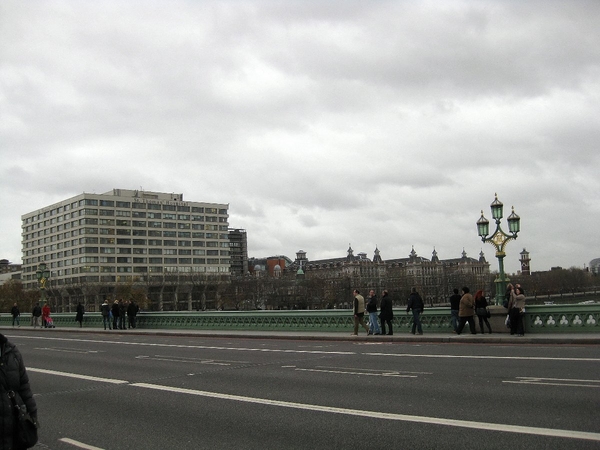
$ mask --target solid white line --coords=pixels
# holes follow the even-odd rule
[[[600,442],[600,433],[599,433],[543,428],[460,420],[377,412],[298,403],[257,398],[188,389],[144,383],[135,383],[130,385],[132,386],[149,389],[220,399],[237,401],[256,404],[330,413],[399,421],[449,426],[480,430],[494,431],[543,436],[588,440]]]
[[[575,387],[598,388],[600,388],[600,385],[592,385],[578,384],[562,383],[540,382],[532,381],[528,381],[522,380],[524,381],[502,381],[503,383],[514,384],[540,385],[551,386]]]
[[[530,381],[554,381],[575,382],[596,383],[600,383],[600,380],[573,379],[553,378],[531,377],[517,377],[515,378]]]
[[[600,362],[600,358],[582,358],[560,357],[537,357],[533,356],[529,357],[509,356],[498,356],[476,355],[442,355],[436,354],[432,355],[422,354],[405,354],[383,353],[375,353],[371,352],[369,353],[363,353],[364,355],[375,356],[406,357],[436,358],[461,359],[487,359],[510,360],[523,360],[527,361],[532,360],[566,361],[589,362]]]
[[[307,354],[311,354],[356,355],[356,352],[348,351],[333,351],[311,350],[278,349],[260,348],[232,347],[194,345],[151,343],[120,341],[89,339],[77,339],[44,337],[44,341],[52,340],[59,341],[84,342],[106,344],[112,344],[117,343],[122,345],[154,347],[175,348],[202,349],[211,350],[245,351],[250,352],[292,353]],[[37,336],[14,336],[15,338],[32,339],[41,339]]]
[[[15,338],[26,339],[38,339],[62,341],[98,343],[102,344],[113,343],[117,342],[121,345],[173,348],[183,348],[213,350],[241,351],[256,352],[288,353],[311,354],[338,355],[358,355],[394,357],[435,358],[476,359],[518,360],[527,361],[531,360],[556,361],[591,362],[600,362],[600,358],[546,357],[525,357],[513,356],[459,355],[436,354],[432,355],[420,354],[400,354],[377,352],[330,351],[316,350],[271,349],[267,348],[255,348],[212,346],[171,344],[154,344],[135,342],[103,340],[85,339],[77,339],[30,336],[14,336]]]
[[[600,380],[573,379],[555,378],[531,377],[516,377],[516,381],[508,380],[503,380],[502,383],[517,384],[543,385],[554,386],[575,387],[579,387],[600,388]],[[580,384],[582,383],[599,383],[597,384]]]
[[[70,373],[51,370],[27,367],[27,371],[40,373],[67,377],[101,382],[116,384],[128,384],[129,382],[127,381],[111,379],[90,376]]]
[[[85,449],[88,450],[103,450],[102,448],[93,446],[79,442],[75,440],[68,438],[62,438],[58,440],[61,441],[65,443],[70,444],[79,448]]]

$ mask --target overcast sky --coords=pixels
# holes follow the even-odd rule
[[[583,267],[600,255],[599,151],[600,135],[600,1],[309,1],[164,1],[2,0],[0,10],[0,257],[21,263],[21,215],[84,192],[103,193],[118,188],[183,193],[184,200],[229,203],[230,226],[247,229],[249,257],[285,255],[293,259],[301,248],[310,260],[345,256],[348,246],[371,257],[377,245],[384,260],[407,257],[413,246],[418,255],[430,258],[434,247],[441,259],[460,257],[463,249],[474,258],[483,250],[494,271],[498,268],[493,246],[480,242],[475,225],[482,209],[491,222],[490,204],[496,192],[505,206],[504,230],[512,204],[522,223],[518,240],[507,245],[506,271],[517,272],[523,247],[531,253],[531,270],[548,270],[551,266]]]

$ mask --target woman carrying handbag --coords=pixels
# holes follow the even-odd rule
[[[33,447],[37,441],[37,407],[29,384],[29,380],[21,354],[14,344],[10,343],[4,335],[0,334],[0,450],[21,450]]]
[[[487,308],[488,304],[486,299],[482,290],[478,290],[475,295],[475,301],[476,315],[477,315],[482,335],[485,333],[483,324],[485,323],[491,335],[492,331],[488,318],[490,314]]]

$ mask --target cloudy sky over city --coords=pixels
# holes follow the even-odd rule
[[[583,267],[600,255],[599,151],[600,122],[600,1],[585,1],[259,1],[79,1],[38,1],[4,0],[0,6],[0,258],[21,262],[21,215],[84,192],[103,193],[116,188],[183,193],[184,200],[229,203],[230,226],[248,231],[249,256],[287,255],[293,259],[301,248],[311,260],[344,256],[349,246],[371,258],[377,246],[383,259],[407,257],[413,247],[419,255],[430,258],[434,247],[441,259],[460,257],[463,249],[474,258],[483,250],[493,270],[497,268],[493,246],[480,242],[475,225],[482,209],[488,220],[495,192],[505,206],[505,219],[513,205],[522,222],[518,240],[507,245],[506,270],[516,272],[521,250],[530,251],[532,270],[547,270],[554,266]]]

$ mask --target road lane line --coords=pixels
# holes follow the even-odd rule
[[[52,351],[56,352],[71,353],[84,354],[93,353],[95,354],[99,352],[97,351],[93,351],[73,349],[64,349],[48,347],[44,348],[40,348],[34,348],[37,350]]]
[[[280,349],[235,347],[194,345],[151,343],[89,339],[77,339],[30,336],[8,336],[21,339],[35,339],[76,342],[104,344],[114,344],[147,347],[180,348],[206,350],[216,350],[258,352],[311,354],[336,355],[358,355],[373,356],[396,357],[430,358],[451,359],[476,359],[480,360],[485,359],[495,360],[544,361],[594,362],[600,362],[600,358],[547,357],[525,356],[502,356],[480,355],[419,354],[371,352],[338,351]]]
[[[46,374],[51,375],[61,376],[80,379],[94,381],[116,384],[128,384],[129,382],[127,381],[97,377],[78,374],[56,371],[52,370],[35,368],[31,367],[27,367],[27,372],[33,372]]]
[[[60,441],[86,450],[104,450],[104,449],[86,444],[80,442],[69,438],[62,438],[58,440]]]
[[[510,360],[521,360],[528,361],[532,360],[543,361],[566,361],[589,362],[600,362],[600,358],[583,358],[561,357],[546,357],[524,356],[523,357],[517,356],[503,356],[481,355],[452,355],[430,354],[432,355],[424,354],[402,354],[374,352],[362,353],[362,354],[370,356],[402,357],[429,358],[452,359],[487,359]]]
[[[412,378],[417,378],[417,375],[402,375],[396,372],[373,373],[369,372],[357,372],[338,370],[314,369],[301,368],[297,368],[294,370],[299,371],[326,373],[338,374],[355,375],[374,376],[389,377]]]
[[[133,383],[131,386],[168,392],[200,396],[204,397],[288,408],[372,418],[407,422],[440,425],[488,431],[505,432],[542,436],[586,440],[600,442],[600,433],[522,426],[471,421],[399,414],[341,408],[273,400],[212,392],[181,388],[145,383]]]
[[[574,382],[595,383],[600,383],[600,380],[577,379],[552,378],[536,377],[517,377],[515,378],[524,380],[533,381],[555,381]]]
[[[515,384],[538,385],[552,386],[575,387],[596,388],[600,388],[600,386],[598,385],[573,384],[567,383],[560,383],[542,382],[528,381],[522,380],[524,381],[501,381],[504,383],[511,384]]]
[[[163,356],[155,356],[153,357],[141,355],[134,358],[136,359],[147,360],[161,361],[174,362],[187,363],[200,364],[215,365],[230,366],[232,363],[223,362],[219,362],[215,360],[207,360],[184,358],[177,358],[173,357],[171,358]]]
[[[502,380],[503,383],[516,384],[543,385],[554,386],[575,387],[600,388],[600,380],[571,379],[554,378],[532,377],[516,377],[516,381],[510,380]],[[585,384],[587,383],[593,383],[591,384]]]

